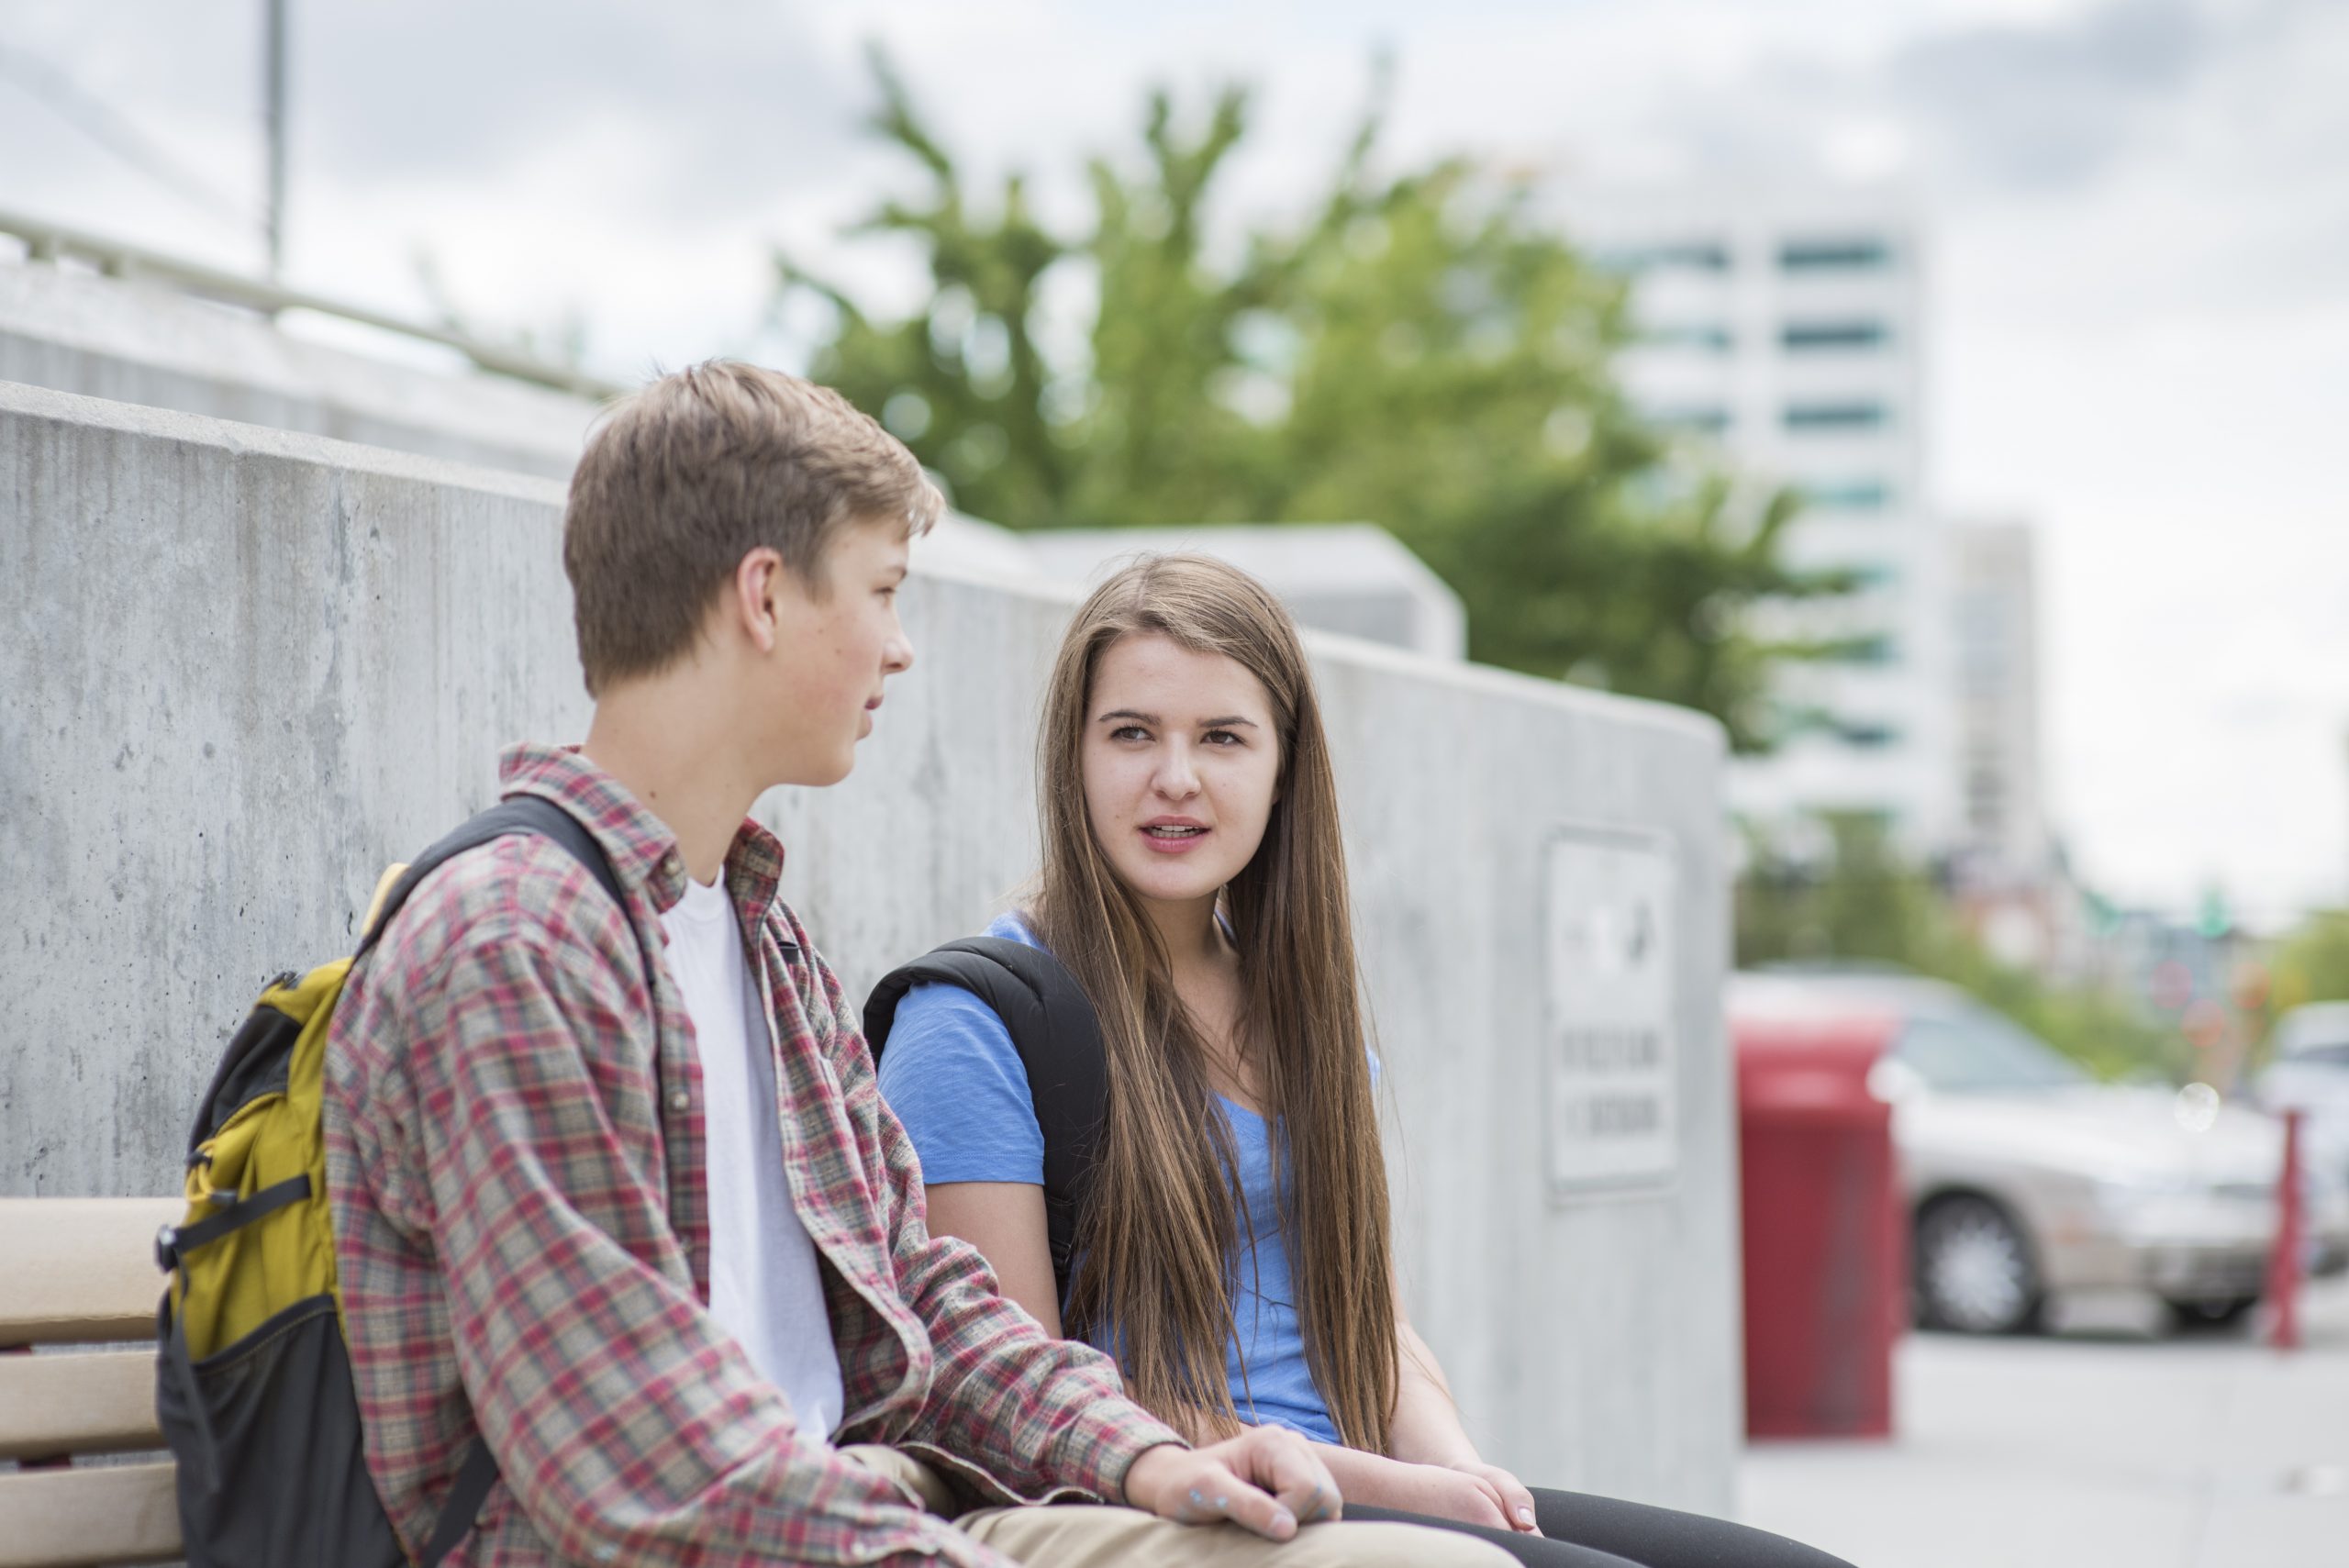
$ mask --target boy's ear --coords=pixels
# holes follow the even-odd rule
[[[746,553],[737,567],[726,596],[726,606],[729,615],[761,653],[773,653],[779,637],[785,566],[778,551],[769,547],[760,547]]]

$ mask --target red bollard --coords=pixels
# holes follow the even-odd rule
[[[2299,1347],[2297,1299],[2300,1275],[2304,1228],[2300,1173],[2300,1135],[2303,1112],[2298,1107],[2284,1109],[2285,1135],[2284,1157],[2279,1182],[2279,1225],[2270,1261],[2266,1289],[2273,1309],[2270,1335],[2271,1346],[2287,1351]]]

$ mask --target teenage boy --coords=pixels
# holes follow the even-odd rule
[[[408,1551],[419,1552],[478,1433],[502,1474],[449,1565],[509,1568],[551,1564],[1502,1562],[1484,1543],[1386,1524],[1298,1524],[1336,1514],[1336,1487],[1305,1444],[1269,1429],[1197,1451],[1123,1396],[1111,1362],[1085,1347],[1047,1339],[963,1244],[928,1236],[913,1149],[881,1101],[852,1006],[777,893],[784,849],[745,815],[771,785],[838,783],[910,650],[895,609],[909,543],[941,506],[907,451],[833,393],[768,371],[718,361],[666,376],[620,406],[593,436],[572,484],[562,541],[593,720],[582,749],[517,745],[501,761],[502,791],[556,802],[595,835],[627,897],[624,909],[558,844],[510,836],[455,857],[419,887],[344,995],[328,1054],[326,1134],[342,1301],[372,1479]],[[1063,1499],[1121,1501],[1121,1508],[1019,1507]]]

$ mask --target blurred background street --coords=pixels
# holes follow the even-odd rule
[[[640,7],[606,0],[425,0],[395,8],[277,0],[0,0],[0,609],[33,630],[3,642],[0,994],[29,1041],[95,1039],[87,1062],[28,1044],[0,1062],[0,1195],[171,1192],[210,1023],[361,906],[373,873],[477,802],[495,745],[578,715],[559,535],[563,485],[601,406],[662,367],[735,354],[834,384],[913,450],[953,507],[915,550],[923,660],[847,790],[761,806],[793,839],[793,897],[851,986],[993,911],[1029,869],[1028,673],[1056,605],[1121,553],[1197,548],[1256,573],[1319,640],[1332,710],[1359,723],[1344,810],[1402,1149],[1431,1179],[1397,1210],[1424,1323],[1492,1452],[1552,1482],[1743,1515],[1876,1568],[2343,1568],[2349,1558],[2349,534],[2339,454],[2349,409],[2349,5],[2327,0],[1659,0],[954,5],[928,0]],[[2305,1272],[2303,1350],[2269,1350],[2278,1257]],[[155,590],[84,554],[169,563],[168,601],[238,613],[155,617]],[[122,953],[144,954],[173,988],[123,984]],[[2306,1118],[2288,1179],[2284,1111]]]
[[[1772,1442],[1749,1445],[1740,1473],[1741,1518],[1878,1568],[2335,1568],[2349,1557],[2349,1282],[2334,1282],[2308,1293],[2305,1349],[2280,1356],[2238,1328],[2174,1339],[2141,1301],[2087,1303],[2039,1340],[1978,1340],[1943,1334],[1910,1335],[1897,1354],[1898,1440],[1887,1442]]]

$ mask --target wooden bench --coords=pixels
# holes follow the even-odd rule
[[[0,1475],[0,1568],[87,1568],[173,1561],[180,1556],[180,1533],[171,1460],[80,1467],[75,1458],[161,1450],[154,1408],[155,1352],[116,1348],[69,1354],[34,1353],[34,1346],[94,1346],[151,1339],[163,1281],[152,1252],[155,1231],[184,1212],[180,1199],[0,1198],[0,1459],[17,1462],[18,1470]]]

